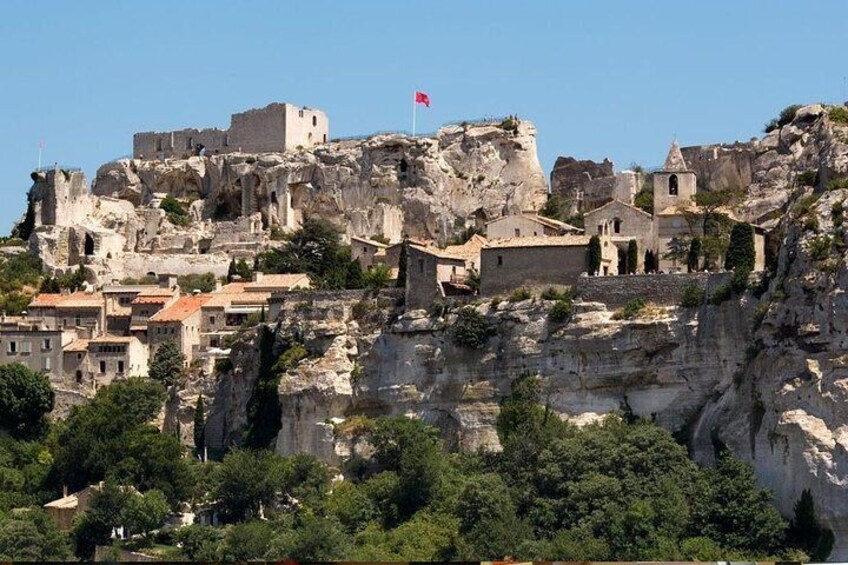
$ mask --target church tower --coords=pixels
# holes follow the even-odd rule
[[[696,176],[694,172],[688,169],[677,141],[673,140],[662,170],[653,174],[654,184],[654,214],[658,214],[670,207],[675,207],[693,199],[696,191]]]

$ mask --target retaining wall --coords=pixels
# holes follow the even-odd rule
[[[670,306],[679,304],[687,286],[694,282],[709,295],[718,287],[729,283],[732,275],[729,271],[721,273],[687,273],[628,275],[597,277],[581,276],[573,287],[576,296],[591,302],[601,302],[612,308],[618,308],[637,298],[641,298],[659,305]]]

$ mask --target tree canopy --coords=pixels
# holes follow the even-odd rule
[[[43,427],[45,415],[53,409],[55,395],[48,380],[44,374],[31,371],[27,366],[17,362],[9,364],[0,365],[0,427],[4,428],[14,434],[20,436],[37,434]]]

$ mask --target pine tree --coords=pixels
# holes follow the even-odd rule
[[[734,225],[731,231],[730,237],[730,241],[725,259],[725,270],[746,270],[750,272],[754,269],[755,263],[754,230],[750,224],[740,222]]]
[[[194,414],[194,440],[195,448],[197,453],[202,453],[205,447],[205,423],[204,404],[202,395],[198,395],[197,401]]]
[[[691,241],[687,259],[687,268],[688,272],[697,271],[699,260],[702,250],[701,238],[695,237]]]
[[[635,274],[637,270],[638,256],[638,245],[635,239],[631,239],[628,243],[627,256],[627,274]]]
[[[405,288],[407,276],[407,252],[408,242],[406,238],[404,238],[399,255],[398,273],[396,285],[399,288]]]
[[[809,489],[802,490],[801,496],[794,506],[794,515],[789,525],[787,535],[789,543],[808,553],[812,561],[825,561],[831,552],[834,540],[832,531],[821,526],[816,517],[813,498]]]
[[[600,240],[597,235],[593,235],[590,239],[588,253],[588,266],[590,275],[595,275],[599,273],[602,259],[602,253]]]
[[[151,363],[149,369],[149,377],[153,380],[160,382],[168,387],[172,386],[178,383],[184,371],[184,366],[185,358],[175,341],[168,341],[160,346],[157,350]]]

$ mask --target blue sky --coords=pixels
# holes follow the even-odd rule
[[[847,2],[724,1],[485,1],[481,0],[244,2],[209,0],[202,2],[55,1],[3,0],[0,16],[0,125],[0,187],[6,205],[0,208],[0,233],[5,233],[24,211],[30,171],[36,165],[39,139],[45,140],[44,162],[83,167],[91,180],[99,164],[131,152],[133,131],[228,125],[230,113],[279,100],[322,108],[329,114],[332,137],[411,128],[411,93],[416,87],[431,94],[432,108],[419,112],[419,131],[433,130],[446,121],[514,113],[537,124],[540,161],[547,175],[557,155],[613,159],[619,169],[635,161],[647,166],[660,165],[675,134],[683,145],[747,139],[761,133],[762,125],[789,103],[837,102],[845,99]]]

